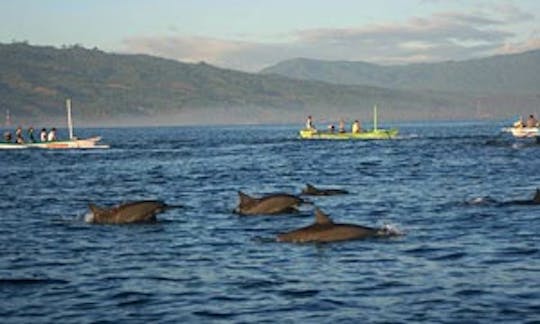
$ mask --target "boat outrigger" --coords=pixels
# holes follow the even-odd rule
[[[67,98],[66,102],[67,116],[67,120],[69,135],[69,140],[60,140],[41,142],[31,142],[19,144],[20,143],[0,143],[0,149],[25,149],[29,148],[50,149],[105,149],[109,148],[109,145],[99,143],[101,137],[99,136],[82,139],[75,138],[73,131],[73,125],[71,113],[71,100]]]
[[[359,132],[346,132],[324,131],[319,131],[314,128],[309,129],[307,128],[300,130],[299,134],[301,139],[312,139],[335,140],[384,140],[391,139],[395,138],[398,134],[398,129],[394,128],[388,129],[382,129],[378,128],[377,121],[377,107],[375,104],[374,108],[374,112],[373,129]]]

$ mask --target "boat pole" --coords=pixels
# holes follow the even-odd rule
[[[73,138],[73,124],[72,120],[71,103],[71,99],[66,99],[67,118],[68,127],[69,135],[69,139],[72,140]]]
[[[374,117],[373,122],[373,128],[375,132],[377,129],[377,106],[375,103],[373,110],[374,110],[373,115],[374,113],[373,119]]]

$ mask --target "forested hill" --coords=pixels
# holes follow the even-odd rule
[[[295,80],[283,76],[254,74],[222,69],[204,63],[190,64],[144,55],[127,55],[106,53],[97,49],[87,49],[77,46],[62,48],[29,45],[24,43],[0,44],[0,114],[9,109],[14,123],[41,125],[45,123],[57,123],[65,119],[65,98],[72,98],[76,124],[112,125],[125,124],[247,123],[302,122],[306,114],[313,114],[319,119],[353,118],[357,116],[365,118],[374,104],[379,104],[382,119],[466,118],[477,105],[477,98],[465,95],[428,91],[391,90],[383,87],[332,84],[318,81]],[[496,110],[509,108],[498,100],[499,107],[493,106],[489,113],[502,114]]]
[[[281,62],[262,71],[263,74],[277,74],[299,79],[310,80],[316,80],[340,84],[370,85],[396,89],[462,92],[478,94],[540,94],[540,50],[536,50],[518,54],[503,55],[464,61],[453,61],[436,63],[384,66],[362,62],[328,61],[305,59],[295,59]]]

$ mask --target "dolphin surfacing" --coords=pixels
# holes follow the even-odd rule
[[[239,203],[233,212],[243,215],[272,214],[280,214],[297,212],[296,206],[297,207],[304,202],[302,199],[294,195],[282,193],[273,194],[259,198],[252,197],[240,191],[238,192],[239,198]]]
[[[503,202],[502,205],[540,205],[540,188],[537,188],[536,191],[535,195],[532,200],[518,200]]]
[[[359,225],[334,223],[330,217],[317,208],[315,212],[315,223],[311,225],[295,230],[277,235],[276,241],[280,242],[303,243],[324,243],[363,239],[375,237],[385,237],[399,235],[397,231],[389,229],[385,227],[378,229]]]
[[[306,183],[306,188],[303,189],[301,194],[303,195],[324,196],[337,195],[348,194],[348,191],[340,189],[320,189],[308,183],[307,185]]]
[[[93,204],[89,204],[89,208],[92,214],[85,220],[89,223],[100,224],[118,224],[141,223],[156,222],[156,215],[164,211],[169,206],[162,201],[152,200],[147,201],[140,201],[127,203],[108,208],[106,207],[99,207]]]

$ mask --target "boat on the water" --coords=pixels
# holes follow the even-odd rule
[[[373,129],[356,132],[346,132],[324,131],[320,131],[314,128],[305,128],[299,131],[300,139],[311,139],[334,140],[385,140],[392,139],[396,138],[398,134],[398,128],[384,129],[378,128],[377,123],[377,106],[374,106],[374,112]]]
[[[71,113],[71,100],[67,98],[66,102],[67,116],[67,120],[69,135],[69,140],[59,140],[40,142],[26,142],[21,144],[17,143],[7,142],[0,143],[0,149],[15,149],[13,150],[34,148],[41,149],[105,149],[109,148],[109,145],[99,143],[102,137],[98,136],[82,139],[75,137],[73,131],[73,125]]]
[[[511,133],[514,137],[519,138],[526,138],[539,137],[540,135],[540,128],[538,127],[511,127],[509,128],[504,128],[503,131]]]
[[[532,114],[528,117],[533,120],[527,120],[527,123],[523,122],[522,118],[520,116],[519,120],[514,123],[512,127],[503,128],[503,131],[506,132],[511,133],[514,137],[519,138],[532,138],[536,137],[538,140],[540,137],[540,126]]]
[[[102,139],[98,136],[84,139],[76,139],[45,142],[23,143],[25,144],[11,143],[0,143],[0,149],[26,149],[30,148],[47,149],[105,149],[109,148],[109,145],[97,143]]]

